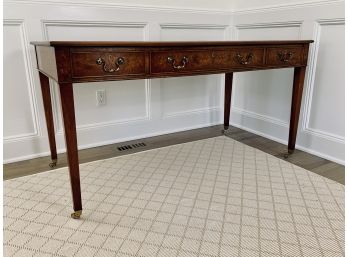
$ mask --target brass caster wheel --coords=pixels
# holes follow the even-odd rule
[[[55,168],[53,167],[57,166],[57,159],[53,159],[51,163],[49,165],[50,168]]]
[[[284,153],[283,157],[286,159],[295,151],[293,150],[288,149],[286,153]]]
[[[228,128],[228,126],[224,126],[224,130],[223,128],[222,133],[223,135],[227,135],[228,131],[229,126]]]
[[[79,211],[75,211],[75,212],[71,214],[71,217],[74,219],[80,219],[81,213],[82,215],[82,210],[77,210]]]

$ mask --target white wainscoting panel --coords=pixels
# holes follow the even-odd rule
[[[306,126],[306,130],[341,142],[344,143],[344,118],[344,95],[342,85],[344,85],[344,41],[345,30],[344,25],[344,20],[340,19],[332,19],[330,20],[318,20],[316,41],[317,41],[315,73],[314,79],[310,93],[311,103],[308,114]]]
[[[179,115],[185,115],[198,112],[215,111],[220,109],[221,93],[221,83],[220,75],[216,75],[212,76],[197,76],[186,78],[174,78],[162,79],[161,82],[162,87],[161,94],[163,103],[162,106],[163,117],[166,118]],[[191,87],[187,87],[187,82]]]
[[[137,120],[144,120],[149,119],[148,104],[149,98],[148,94],[149,90],[147,85],[148,84],[141,80],[131,82],[127,81],[100,83],[86,83],[79,85],[74,85],[74,98],[76,106],[78,106],[76,113],[78,129],[83,128],[87,128],[109,125],[115,125],[126,122],[133,122]],[[105,90],[107,96],[106,101],[106,105],[96,107],[96,90]]]
[[[227,30],[228,25],[206,24],[178,24],[164,23],[160,24],[161,30],[161,40],[168,41],[178,41],[187,40],[194,41],[199,40],[203,41],[220,40],[226,40]]]
[[[234,13],[234,38],[240,40],[295,39],[314,39],[315,43],[311,45],[310,51],[309,62],[307,69],[298,133],[297,148],[340,163],[344,163],[344,2],[335,1],[331,4],[326,3],[309,5],[295,5],[290,8],[285,7],[256,10],[239,11]],[[236,74],[234,81],[231,124],[283,143],[287,143],[290,109],[293,69],[284,69],[282,70],[249,72],[244,74]]]
[[[148,35],[146,28],[147,23],[133,22],[123,22],[93,21],[82,21],[74,20],[76,21],[58,20],[57,21],[51,20],[42,21],[43,28],[43,32],[48,40],[87,40],[98,39],[101,41],[105,40],[106,41],[142,41],[147,39]],[[65,39],[61,39],[62,36]]]
[[[242,113],[244,112],[250,115],[254,114],[260,116],[266,120],[287,126],[289,122],[291,95],[293,68],[277,70],[257,71],[235,74],[233,92],[232,109]],[[243,25],[237,25],[235,31],[235,36],[236,40],[292,40],[300,38],[301,26],[302,22],[292,22],[274,23],[270,23]]]
[[[23,20],[8,20],[4,20],[4,86],[3,90],[4,96],[4,142],[15,142],[19,140],[23,140],[38,135],[38,129],[39,129],[33,90],[32,70],[28,52],[28,44]],[[23,76],[18,76],[19,73]]]
[[[149,118],[147,105],[149,100],[148,94],[149,88],[147,80],[138,80],[136,81],[102,82],[96,83],[82,83],[78,85],[74,85],[74,97],[76,109],[76,120],[78,130],[83,129],[104,126],[111,126],[121,123],[147,119]],[[86,40],[115,41],[120,40],[120,35],[122,35],[122,40],[129,41],[144,41],[148,39],[147,27],[147,23],[138,23],[87,21],[60,21],[42,21],[45,40]],[[54,84],[53,89],[53,96],[55,104],[54,112],[56,117],[58,133],[62,133],[63,129],[60,106],[58,87]],[[107,104],[103,106],[96,106],[96,90],[106,90]]]
[[[203,113],[210,113],[211,117],[211,123],[214,123],[220,120],[219,115],[221,115],[220,111],[222,95],[223,85],[222,75],[214,75],[212,76],[199,76],[176,78],[160,79],[161,87],[162,111],[163,118],[169,118],[176,116]],[[205,24],[160,24],[161,30],[161,40],[166,41],[182,41],[186,40],[203,41],[226,40],[227,30],[227,25]]]

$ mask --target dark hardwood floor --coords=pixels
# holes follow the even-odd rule
[[[296,149],[295,152],[287,158],[283,158],[287,150],[287,146],[271,140],[243,130],[231,126],[225,135],[236,140],[294,164],[318,174],[343,184],[345,183],[345,170],[344,166],[316,156]],[[221,135],[223,127],[219,125],[187,131],[130,141],[82,150],[79,151],[79,157],[80,163],[84,163],[92,161],[114,157],[160,147],[188,142]],[[50,157],[41,157],[34,159],[28,160],[4,165],[3,174],[4,180],[33,174],[49,170]],[[67,166],[66,154],[58,154],[58,164],[54,169]],[[118,148],[122,146],[136,144],[142,142],[147,145],[121,151]]]

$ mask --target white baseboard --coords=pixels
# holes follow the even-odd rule
[[[151,137],[159,136],[172,133],[181,132],[189,130],[202,128],[212,126],[218,125],[221,123],[219,122],[208,123],[192,126],[190,126],[178,129],[171,129],[164,131],[152,133],[142,134],[143,135],[132,136],[120,139],[120,138],[115,139],[96,143],[82,145],[78,146],[78,150],[81,150],[96,147],[124,142],[141,139]],[[50,156],[50,152],[45,151],[47,152],[42,152],[40,153],[27,155],[14,158],[7,159],[2,162],[5,164],[28,160],[36,158]],[[58,154],[67,152],[65,148],[60,148],[56,150]]]
[[[259,131],[254,130],[250,128],[235,123],[231,123],[231,126],[233,126],[244,130],[252,133],[266,138],[277,142],[283,144],[286,148],[288,143],[287,141],[270,135]],[[343,165],[345,165],[345,161],[334,157],[311,149],[300,145],[296,144],[296,149],[298,149],[317,156],[323,158],[337,163]]]

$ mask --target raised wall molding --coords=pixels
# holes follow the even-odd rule
[[[58,20],[41,20],[43,36],[44,40],[49,40],[48,29],[49,26],[56,26],[79,27],[104,27],[127,28],[139,28],[143,29],[143,36],[142,34],[143,41],[147,41],[149,38],[149,27],[147,22],[126,22],[104,21],[100,21]],[[150,119],[151,115],[150,111],[151,99],[150,101],[151,89],[151,80],[144,80],[145,85],[145,103],[146,115],[139,117],[132,117],[126,120],[124,119],[118,119],[105,122],[93,123],[77,126],[78,131],[82,130],[95,129],[102,127],[108,126],[112,126],[137,122],[145,121]],[[50,82],[52,98],[54,114],[55,125],[55,131],[57,135],[63,135],[63,127],[59,119],[58,105],[57,101],[59,96],[58,87],[51,82]]]
[[[230,110],[233,112],[241,114],[242,116],[246,116],[252,118],[264,121],[271,123],[275,125],[281,126],[285,128],[289,128],[289,122],[286,122],[282,120],[266,115],[261,114],[250,111],[236,107],[234,107]]]
[[[159,23],[161,30],[166,29],[172,29],[193,30],[197,29],[204,30],[223,30],[223,40],[227,40],[229,38],[228,31],[229,25],[223,24],[201,24],[179,23]],[[197,108],[189,110],[174,112],[164,113],[162,116],[163,119],[166,119],[174,117],[181,116],[193,115],[201,113],[209,113],[223,110],[223,101],[220,106],[210,106],[201,108]],[[223,100],[224,92],[224,80],[221,75],[221,77],[217,83],[219,84],[221,89],[220,96]]]
[[[179,29],[186,30],[190,29],[193,30],[197,29],[214,30],[223,30],[223,36],[224,40],[227,40],[229,38],[228,31],[229,25],[223,24],[198,24],[180,23],[159,23],[161,31],[164,29]]]
[[[41,20],[43,35],[44,40],[49,40],[48,31],[48,27],[51,26],[57,26],[78,27],[107,27],[128,28],[142,28],[143,30],[143,39],[144,41],[148,40],[149,36],[149,32],[148,23],[146,22],[133,22],[99,21],[90,21],[70,20]]]
[[[197,24],[179,23],[161,23],[159,24],[162,30],[163,29],[225,29],[229,26],[228,25],[222,24]]]
[[[147,79],[145,81],[145,105],[146,113],[144,116],[127,118],[128,119],[118,119],[105,122],[91,123],[84,125],[80,125],[76,127],[77,131],[96,129],[107,126],[112,126],[123,125],[140,122],[145,121],[147,121],[151,119],[151,107],[150,109],[151,103],[151,80]],[[63,133],[63,126],[59,126],[58,130],[56,131],[57,135],[62,135]]]
[[[235,18],[234,33],[234,39],[238,39],[238,33],[246,29],[251,29],[249,34],[250,36],[254,29],[262,28],[293,27],[298,27],[298,35],[298,39],[314,39],[314,43],[310,48],[303,98],[299,128],[298,133],[297,148],[303,150],[339,163],[344,164],[344,137],[335,133],[335,129],[331,127],[320,127],[309,122],[312,108],[312,115],[317,114],[320,124],[325,121],[325,117],[320,116],[314,109],[314,104],[321,104],[315,101],[314,96],[317,91],[313,92],[316,89],[314,80],[316,76],[317,62],[324,60],[318,59],[318,48],[321,42],[320,31],[324,26],[343,25],[344,21],[343,14],[342,10],[344,1],[324,1],[302,4],[292,4],[289,6],[283,6],[267,7],[250,10],[243,10],[233,13]],[[233,104],[232,111],[238,116],[240,120],[234,125],[280,142],[285,142],[288,123],[275,119],[266,115],[255,113],[242,109],[245,107],[236,108]],[[287,21],[278,22],[277,17],[283,16],[287,17]],[[338,84],[339,88],[335,89],[343,93],[343,89]],[[330,99],[324,104],[334,104]],[[265,123],[253,122],[257,120],[267,121]],[[326,85],[321,84],[325,90],[327,90]],[[318,97],[323,97],[320,90]],[[259,13],[254,18],[253,13]],[[294,29],[291,33],[297,33]],[[343,51],[343,49],[337,49],[337,51]],[[325,74],[325,80],[329,74]],[[343,117],[337,117],[337,119],[343,119]],[[299,8],[298,11],[293,8]],[[307,11],[311,12],[306,15]],[[316,83],[320,83],[317,79]]]
[[[336,4],[344,3],[344,0],[324,0],[322,1],[312,1],[303,3],[302,1],[298,2],[280,5],[270,5],[262,7],[250,8],[243,8],[232,10],[232,14],[237,15],[241,15],[257,13],[277,11],[288,10],[299,8],[313,7],[329,5]]]
[[[239,32],[240,30],[251,29],[273,28],[290,27],[295,27],[299,28],[298,35],[298,39],[302,38],[301,37],[303,20],[299,21],[293,21],[279,22],[261,23],[239,24],[235,25],[234,30],[234,37],[237,41],[239,37]]]
[[[344,137],[327,132],[317,129],[309,127],[309,122],[313,92],[317,59],[320,42],[320,32],[321,26],[328,25],[337,25],[344,24],[344,19],[340,18],[334,19],[321,19],[316,21],[314,32],[314,46],[310,50],[307,69],[307,74],[305,84],[306,93],[304,91],[303,111],[302,128],[303,132],[316,136],[324,138],[335,142],[344,143]],[[288,21],[286,22],[262,23],[241,24],[235,25],[235,35],[238,39],[238,31],[244,29],[270,28],[283,27],[298,27],[299,29],[298,39],[300,39],[302,31],[301,29],[303,21]],[[258,119],[269,122],[273,124],[278,125],[285,127],[288,127],[288,123],[285,122],[266,115],[259,114],[246,110],[236,107],[232,104],[232,111],[239,113],[246,116]]]
[[[209,107],[193,109],[186,111],[175,112],[167,113],[162,116],[163,119],[166,119],[179,116],[186,116],[193,115],[201,113],[219,112],[221,111],[221,107],[219,106],[212,106],[214,107]]]
[[[314,40],[314,43],[309,55],[309,64],[308,66],[309,70],[307,73],[306,84],[305,89],[306,87],[305,99],[304,99],[302,127],[304,132],[309,134],[340,143],[344,144],[344,137],[328,132],[319,129],[311,128],[309,125],[312,106],[313,92],[314,91],[315,75],[316,71],[318,54],[320,45],[321,30],[322,26],[339,25],[344,25],[346,21],[342,18],[337,18],[333,19],[322,19],[316,20],[315,25],[313,36]]]
[[[277,22],[263,23],[237,24],[236,27],[238,29],[246,29],[261,28],[265,28],[284,27],[299,27],[302,25],[303,21],[287,21],[285,22]]]
[[[27,39],[27,35],[24,20],[20,19],[4,19],[3,26],[20,26],[22,49],[24,60],[26,81],[30,104],[34,132],[30,133],[24,133],[12,136],[7,136],[3,138],[5,143],[15,143],[13,142],[29,139],[40,136],[40,126],[39,122],[37,106],[36,97],[34,86],[33,75],[33,68],[29,50],[29,43]]]
[[[271,28],[294,27],[298,28],[298,39],[300,39],[301,35],[301,29],[303,22],[304,21],[288,21],[284,22],[279,22],[261,23],[239,24],[235,25],[234,33],[235,40],[238,40],[239,36],[239,32],[240,30],[249,29],[256,29]],[[240,108],[234,105],[235,101],[235,94],[232,95],[232,100],[231,111],[241,114],[243,116],[245,116],[268,122],[275,125],[281,126],[287,128],[289,127],[289,122],[272,117],[271,116],[253,112],[245,109]]]

